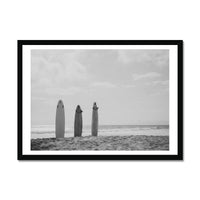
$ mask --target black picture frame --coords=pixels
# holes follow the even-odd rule
[[[181,40],[18,40],[17,46],[18,60],[18,72],[17,76],[18,80],[17,86],[18,92],[18,103],[17,101],[18,109],[17,117],[18,119],[18,143],[17,156],[18,160],[100,160],[105,160],[109,161],[114,160],[172,160],[183,160],[183,41]],[[177,62],[178,76],[177,78],[178,82],[178,94],[177,92],[178,100],[177,104],[178,112],[177,110],[178,116],[177,132],[178,138],[177,151],[177,155],[23,155],[23,115],[23,95],[26,95],[22,93],[23,83],[23,47],[26,45],[177,45],[177,50],[178,54],[177,56],[178,64]]]

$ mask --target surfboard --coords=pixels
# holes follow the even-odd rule
[[[91,130],[92,132],[92,136],[97,136],[98,134],[98,108],[96,104],[96,101],[93,105],[92,120],[92,126]]]
[[[74,135],[75,137],[79,137],[82,136],[82,112],[83,112],[80,107],[79,105],[78,105],[75,112],[75,116],[74,127]]]
[[[57,105],[56,112],[56,121],[55,125],[56,133],[56,138],[64,138],[65,128],[65,120],[64,105],[62,101],[63,100],[59,100]]]

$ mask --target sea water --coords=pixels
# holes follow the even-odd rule
[[[98,131],[98,135],[101,136],[117,136],[138,135],[144,135],[151,136],[149,135],[160,136],[169,136],[169,125],[99,125]],[[31,128],[31,137],[32,139],[39,138],[51,138],[55,137],[55,125],[33,125]],[[65,137],[72,137],[74,136],[74,132],[73,127],[66,127],[65,130]],[[82,136],[87,136],[91,135],[91,126],[84,126],[83,129]]]

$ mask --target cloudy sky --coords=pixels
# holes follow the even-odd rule
[[[83,111],[83,121],[84,125],[90,125],[91,121],[93,101],[99,106],[99,124],[168,124],[169,120],[169,50],[105,50],[31,50],[31,119],[32,125],[47,125],[55,123],[56,106],[59,99],[63,100],[65,108],[66,127],[73,127],[75,110],[77,105],[80,105]]]

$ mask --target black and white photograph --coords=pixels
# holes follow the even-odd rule
[[[31,1],[22,0],[18,1],[0,1],[1,31],[1,65],[0,69],[1,91],[1,142],[0,199],[5,200],[19,199],[24,200],[128,200],[175,200],[200,199],[199,187],[200,171],[199,140],[200,142],[199,124],[200,96],[199,92],[200,80],[200,61],[199,57],[200,35],[199,21],[200,17],[199,6],[199,1],[176,1],[142,0],[138,1],[126,0],[108,0],[95,1],[91,0]]]
[[[18,41],[18,65],[19,75],[23,70],[23,74],[22,94],[23,103],[22,134],[18,136],[19,159],[71,159],[75,160],[84,159],[104,160],[113,159],[131,160],[138,159],[182,159],[181,129],[182,123],[180,118],[178,122],[178,104],[182,105],[181,93],[182,87],[181,81],[178,86],[178,75],[181,80],[182,41],[56,41],[36,41]],[[180,93],[178,101],[178,89]]]

